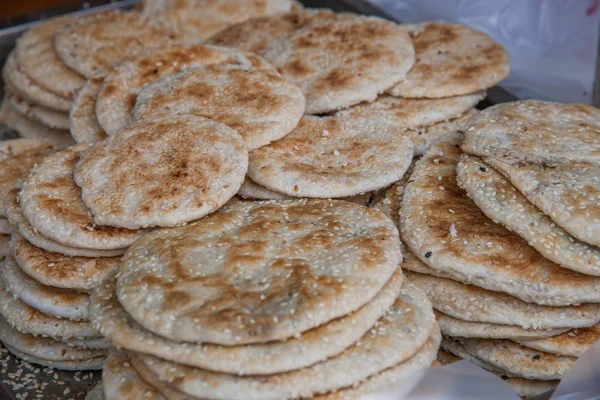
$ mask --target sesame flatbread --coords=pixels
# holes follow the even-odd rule
[[[308,114],[321,114],[348,107],[364,101],[373,101],[380,94],[404,78],[407,72],[415,62],[414,50],[406,29],[392,22],[374,17],[355,16],[314,23],[273,44],[264,54],[283,76],[300,87],[306,96]]]
[[[557,336],[536,340],[519,340],[518,342],[527,347],[559,355],[575,357],[581,357],[586,350],[600,339],[600,326],[599,324],[586,328],[577,328]]]
[[[386,187],[403,177],[413,158],[413,147],[411,139],[403,136],[392,126],[381,127],[370,124],[363,124],[351,118],[306,116],[301,119],[297,128],[284,138],[250,153],[249,178],[258,184],[271,190],[292,196],[301,197],[334,198],[345,197],[376,190]]]
[[[88,151],[75,168],[75,182],[80,186],[83,200],[94,216],[95,223],[132,229],[160,226],[166,227],[181,225],[200,218],[218,209],[237,193],[246,175],[248,163],[247,151],[241,136],[235,131],[223,124],[204,118],[191,115],[164,115],[139,121],[125,128],[111,140],[100,143]]]
[[[518,234],[545,257],[567,268],[589,275],[600,276],[600,248],[588,244],[579,240],[554,223],[551,218],[546,215],[531,203],[503,176],[477,157],[464,154],[461,158],[457,170],[457,179],[460,186],[488,217]]]
[[[411,38],[415,49],[416,63],[403,80],[393,87],[389,92],[395,96],[411,98],[440,98],[467,94],[490,88],[506,78],[510,71],[510,62],[508,54],[502,46],[487,35],[464,25],[436,22],[427,22],[410,26]]]
[[[96,142],[106,139],[108,136],[98,122],[96,115],[96,101],[104,80],[103,76],[89,79],[78,93],[74,100],[69,116],[70,122],[70,131],[71,135],[77,143]]]
[[[193,69],[168,76],[163,79],[147,85],[139,94],[133,114],[136,120],[148,118],[161,113],[174,113],[195,115],[211,119],[229,126],[240,134],[249,150],[257,149],[285,136],[296,127],[305,110],[305,100],[300,88],[289,82],[275,71],[262,69],[247,70],[228,66],[216,65]]]
[[[52,240],[67,246],[89,249],[109,250],[126,248],[146,232],[106,226],[97,225],[82,200],[82,192],[73,179],[73,171],[83,152],[90,149],[90,144],[80,144],[46,157],[43,162],[34,167],[27,178],[23,182],[19,197],[22,214],[36,231]]]
[[[9,90],[5,90],[5,97],[14,110],[20,113],[25,117],[41,124],[49,128],[61,130],[68,130],[70,125],[68,113],[51,109],[46,107],[28,103],[14,94],[7,88]]]
[[[227,47],[200,45],[186,45],[182,44],[159,49],[148,50],[123,62],[110,71],[106,76],[97,97],[96,112],[99,123],[108,135],[113,135],[132,122],[132,115],[137,97],[144,86],[173,74],[187,70],[209,65],[220,65],[244,70],[253,69],[273,69],[268,62],[254,54]],[[209,88],[204,88],[199,92],[205,92]],[[239,89],[244,92],[252,88]],[[248,93],[243,93],[249,101]]]
[[[176,37],[173,31],[158,23],[153,23],[139,13],[113,10],[79,17],[72,20],[57,31],[54,40],[55,49],[58,55],[67,66],[87,78],[93,78],[96,74],[104,72],[112,64],[150,47],[163,47],[174,43]]]
[[[80,75],[65,65],[55,52],[54,45],[54,36],[60,28],[71,20],[70,18],[57,18],[45,21],[29,29],[18,39],[15,52],[18,63],[23,72],[33,81],[45,89],[66,99],[72,100],[79,89],[83,86],[85,79]]]
[[[90,311],[92,321],[99,331],[115,345],[139,353],[148,354],[185,365],[239,375],[261,375],[279,373],[306,367],[338,354],[355,343],[374,326],[393,304],[400,293],[403,281],[402,272],[398,269],[380,292],[369,302],[354,312],[284,341],[238,346],[227,346],[185,343],[173,341],[152,333],[135,322],[127,313],[116,298],[116,283],[110,279],[104,282],[92,295]]]
[[[151,356],[143,355],[139,356],[145,365],[163,382],[167,382],[175,389],[191,396],[209,398],[234,398],[236,393],[243,393],[247,399],[273,399],[307,397],[348,387],[409,359],[425,344],[436,326],[430,304],[419,290],[407,285],[387,315],[383,317],[375,327],[360,340],[360,346],[353,346],[336,356],[310,367],[270,376],[266,379],[258,376],[242,376],[221,374],[196,368],[186,367]]]
[[[442,272],[461,282],[473,284],[490,290],[501,291],[526,301],[544,305],[563,306],[600,301],[600,278],[582,274],[563,268],[544,257],[519,236],[492,222],[466,195],[458,186],[456,179],[456,167],[462,152],[458,146],[464,138],[462,134],[455,132],[444,137],[423,156],[416,166],[404,193],[400,219],[401,235],[412,252],[422,261],[434,270]]]
[[[132,366],[128,356],[123,351],[113,350],[108,355],[103,371],[103,377],[102,384],[105,400],[137,400],[141,399],[148,400],[166,400],[156,389],[143,379]]]
[[[391,277],[401,260],[400,245],[396,229],[391,221],[378,211],[348,202],[317,200],[292,200],[273,202],[239,202],[223,208],[201,220],[182,228],[160,231],[147,235],[131,247],[121,263],[117,294],[122,305],[135,320],[147,329],[172,340],[237,345],[286,339],[356,310],[373,299]],[[247,271],[252,264],[252,273],[244,272],[244,283],[237,283],[242,270]],[[203,276],[198,268],[212,271],[211,276]],[[179,253],[173,258],[171,251],[176,247]],[[239,257],[245,258],[243,265],[237,261]],[[253,310],[251,315],[244,310]]]
[[[292,197],[287,195],[272,191],[257,184],[250,179],[251,178],[246,177],[239,190],[238,195],[242,197],[247,199],[266,200],[285,200],[292,199]]]
[[[87,360],[65,361],[51,361],[39,358],[24,351],[15,348],[9,345],[5,345],[7,349],[16,356],[31,363],[54,369],[72,371],[101,370],[105,361],[105,357],[103,356]]]

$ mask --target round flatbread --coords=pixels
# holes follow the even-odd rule
[[[13,226],[7,218],[4,218],[0,217],[0,234],[3,235],[10,235],[13,231]],[[4,208],[3,207],[2,208],[0,204],[0,209]]]
[[[245,71],[251,69],[273,69],[268,62],[255,54],[244,52],[231,48],[201,45],[189,45],[181,44],[155,50],[149,50],[123,62],[108,73],[105,78],[97,97],[96,112],[99,123],[108,135],[113,135],[133,121],[132,116],[137,97],[146,85],[182,71],[210,65],[220,65]],[[206,95],[215,94],[216,90],[210,84],[198,91],[203,94],[207,91]],[[246,91],[252,90],[253,94],[261,86],[250,88],[240,89],[248,103],[251,98]],[[250,110],[249,113],[256,113],[258,110]],[[289,84],[284,87],[293,86]]]
[[[242,197],[247,199],[266,200],[288,200],[293,198],[284,194],[278,193],[263,187],[253,182],[250,178],[246,177],[239,190],[238,195]]]
[[[440,312],[436,312],[437,321],[443,334],[453,337],[482,338],[493,339],[527,340],[544,338],[557,335],[568,331],[568,328],[561,328],[541,330],[527,329],[514,325],[506,325],[492,324],[484,322],[476,322],[463,320],[455,318]]]
[[[66,289],[77,290],[86,292],[90,291],[117,269],[120,257],[102,258],[72,257],[46,251],[33,245],[23,238],[18,232],[14,232],[11,241],[11,253],[17,263],[22,270],[41,284]]]
[[[310,197],[333,198],[350,196],[380,189],[389,185],[400,179],[406,171],[413,157],[413,146],[410,138],[403,136],[392,126],[382,127],[370,124],[363,124],[351,118],[306,116],[301,119],[297,128],[284,138],[269,145],[251,152],[248,176],[256,183],[271,190],[297,197]]]
[[[440,98],[467,94],[490,88],[506,78],[510,72],[510,58],[502,45],[496,42],[488,35],[463,25],[440,22],[425,22],[425,23],[409,26],[410,33],[417,61],[405,78],[392,88],[389,92],[395,96],[414,98],[426,97],[431,98]]]
[[[291,200],[276,202],[239,202],[223,208],[201,220],[182,228],[151,233],[132,246],[121,264],[117,293],[120,303],[136,321],[149,330],[172,340],[237,345],[286,339],[356,310],[371,300],[391,277],[401,260],[400,245],[396,228],[390,220],[377,211],[350,202],[314,200]],[[176,255],[171,252],[173,248],[179,249]]]
[[[122,255],[126,249],[106,250],[85,249],[66,246],[47,238],[36,231],[22,215],[18,198],[18,194],[19,190],[15,188],[9,191],[7,197],[5,204],[5,211],[9,220],[16,226],[19,234],[28,242],[34,246],[51,253],[57,253],[60,255],[75,257],[86,257],[90,258],[113,257]]]
[[[257,149],[283,137],[292,131],[297,125],[305,110],[305,99],[299,88],[287,81],[275,71],[255,69],[247,70],[225,66],[207,66],[177,73],[148,85],[139,93],[133,115],[136,120],[145,119],[161,113],[172,114],[190,114],[211,119],[229,126],[240,134],[249,150]]]
[[[71,135],[77,143],[96,142],[106,139],[108,136],[98,122],[96,115],[96,101],[104,80],[103,76],[89,79],[78,93],[74,100],[69,116],[70,122],[70,131]]]
[[[470,122],[463,147],[465,152],[482,157],[485,162],[509,179],[514,186],[533,204],[569,233],[580,240],[600,247],[600,207],[595,196],[581,196],[581,192],[596,193],[600,190],[600,111],[594,107],[575,104],[570,105],[530,100],[490,107]]]
[[[6,348],[12,353],[23,360],[49,368],[70,371],[77,371],[100,370],[102,369],[106,358],[104,356],[95,358],[88,360],[64,361],[50,361],[36,357],[26,352],[17,349],[7,344]]]
[[[54,46],[58,55],[66,65],[85,77],[90,78],[107,70],[110,65],[151,47],[165,47],[175,42],[175,33],[159,23],[153,23],[137,12],[125,12],[118,10],[112,10],[78,17],[59,29],[54,38]]]
[[[297,9],[292,12],[287,14],[268,16],[257,18],[253,18],[238,24],[232,25],[220,31],[205,41],[206,44],[236,47],[240,49],[258,54],[263,54],[274,42],[285,38],[300,29],[312,23],[339,18],[345,14],[335,13],[331,10],[325,9]]]
[[[5,97],[13,109],[21,114],[25,117],[41,124],[47,127],[60,130],[68,130],[70,125],[69,118],[67,113],[51,109],[46,107],[28,103],[14,94],[7,88],[5,92]]]
[[[85,399],[83,400],[105,400],[102,381],[100,381],[94,388],[87,393]]]
[[[166,21],[175,27],[177,31],[186,41],[199,42],[230,25],[254,18],[276,14],[283,14],[291,11],[295,2],[291,0],[180,0],[176,1],[164,0],[146,0],[144,4],[144,14],[162,21]]]
[[[455,318],[468,321],[505,325],[516,325],[526,329],[555,329],[577,327],[587,327],[600,321],[600,316],[598,312],[600,304],[592,303],[566,307],[556,307],[539,305],[534,303],[527,303],[517,298],[501,292],[492,291],[441,277],[414,272],[407,272],[407,276],[413,284],[425,291],[436,309]],[[421,270],[422,265],[426,268],[414,255],[405,252],[402,268],[409,271],[430,272]]]
[[[132,366],[128,356],[123,352],[116,350],[112,350],[109,354],[104,365],[102,385],[104,393],[105,400],[137,400],[141,399],[148,400],[166,400],[155,388],[146,382]]]
[[[401,234],[411,251],[422,261],[434,270],[442,272],[459,281],[476,285],[491,290],[504,292],[526,301],[544,305],[561,306],[600,301],[600,278],[586,275],[565,269],[545,258],[519,236],[492,222],[466,195],[458,186],[456,179],[456,168],[462,152],[458,146],[464,138],[462,134],[455,132],[444,137],[424,155],[417,164],[411,177],[412,183],[407,186],[404,193],[401,212]]]
[[[30,306],[35,308],[48,315],[60,318],[65,318],[73,320],[88,320],[89,295],[71,290],[42,285],[21,270],[12,257],[7,257],[4,261],[3,274],[6,290]]]
[[[3,277],[0,281],[0,313],[12,327],[23,333],[28,333],[34,335],[48,336],[54,338],[70,339],[73,338],[94,338],[98,336],[97,332],[88,321],[75,321],[53,317],[47,315],[34,308],[27,305],[20,300],[14,297],[6,290]]]
[[[121,249],[129,247],[132,243],[143,235],[146,231],[132,230],[109,226],[97,225],[82,200],[82,192],[73,179],[73,171],[83,152],[91,148],[89,143],[74,146],[49,156],[31,170],[29,175],[24,181],[19,195],[21,211],[24,216],[36,231],[45,236],[66,246],[104,250]]]
[[[98,224],[134,229],[158,226],[177,226],[202,217],[218,209],[237,193],[246,175],[248,164],[248,154],[241,136],[226,125],[204,118],[191,115],[164,115],[139,121],[125,128],[112,140],[103,142],[90,149],[76,166],[74,178],[81,190],[83,200],[94,216],[94,221]]]
[[[18,132],[21,137],[36,140],[44,140],[52,143],[58,148],[65,148],[75,143],[67,130],[50,128],[22,114],[5,98],[0,107],[0,113],[2,116],[2,122],[10,128]]]
[[[518,340],[519,343],[527,347],[559,355],[575,357],[581,357],[586,350],[600,339],[600,325],[598,324],[588,328],[580,328],[572,330],[557,336],[536,340]]]
[[[557,225],[551,219],[532,204],[503,176],[477,157],[463,154],[457,168],[457,180],[459,185],[488,217],[518,234],[545,257],[565,267],[586,274],[600,276],[600,248],[592,246],[577,239]]]
[[[6,216],[4,209],[4,204],[6,201],[8,192],[15,186],[19,186],[24,178],[28,175],[29,171],[35,164],[40,162],[48,155],[57,149],[51,142],[32,139],[14,139],[0,142],[0,170],[3,172],[0,175],[0,216]]]
[[[15,52],[18,63],[23,72],[33,81],[47,90],[67,99],[72,100],[79,89],[83,86],[85,79],[63,63],[56,53],[54,46],[54,37],[58,30],[72,19],[68,18],[56,18],[38,24],[27,30],[17,41]]]
[[[403,280],[402,273],[399,268],[381,291],[368,303],[354,312],[284,341],[238,346],[223,346],[207,344],[193,344],[172,341],[152,333],[139,325],[129,316],[116,298],[116,283],[110,279],[106,281],[93,293],[90,308],[91,320],[101,333],[115,345],[132,351],[152,355],[181,364],[237,375],[259,375],[279,373],[306,367],[338,354],[355,343],[368,332],[393,304],[400,293]]]
[[[67,112],[69,111],[72,101],[57,94],[49,91],[31,80],[20,68],[14,51],[9,54],[3,67],[2,74],[3,80],[13,93],[17,94],[21,98],[33,104],[37,104],[60,111]]]
[[[381,93],[403,79],[415,61],[414,50],[406,29],[392,22],[374,17],[355,16],[314,23],[273,44],[263,55],[271,62],[285,78],[299,86],[304,92],[306,99],[306,113],[311,114],[321,114],[348,107],[364,101],[373,101]]]
[[[459,340],[468,353],[500,369],[516,376],[528,379],[533,379],[550,380],[561,379],[568,369],[575,363],[576,359],[572,357],[560,356],[528,348],[508,340],[469,339],[465,338]]]
[[[310,397],[316,394],[325,393],[357,384],[363,380],[409,359],[426,343],[435,326],[434,316],[430,309],[431,305],[419,290],[407,285],[387,315],[382,318],[375,327],[360,340],[360,346],[353,346],[336,356],[307,368],[270,376],[266,379],[254,376],[242,377],[217,373],[196,368],[186,367],[151,356],[143,355],[139,356],[146,366],[163,382],[168,382],[172,388],[194,397],[233,399],[242,392],[247,399],[275,399],[305,397]]]

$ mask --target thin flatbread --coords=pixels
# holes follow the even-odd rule
[[[16,356],[31,363],[54,369],[70,371],[78,371],[101,370],[105,361],[105,357],[99,357],[88,360],[66,361],[50,361],[39,358],[25,352],[19,350],[9,345],[5,345],[7,349]]]
[[[293,198],[293,197],[270,190],[259,185],[252,181],[250,178],[246,177],[239,190],[238,195],[242,197],[247,199],[266,200],[288,200]]]
[[[600,325],[597,324],[587,328],[580,328],[572,330],[557,336],[536,340],[518,340],[519,343],[527,347],[559,355],[575,357],[581,357],[586,350],[600,339]]]
[[[165,398],[154,388],[143,379],[132,366],[128,356],[123,351],[113,350],[108,355],[103,371],[103,375],[102,386],[105,400],[137,400],[141,399],[148,400],[165,400]]]
[[[96,113],[96,101],[105,78],[101,77],[92,78],[88,80],[78,93],[74,100],[69,114],[70,124],[70,132],[76,143],[96,142],[106,139],[108,136],[97,120]]]
[[[21,114],[25,117],[41,124],[49,128],[60,130],[68,130],[70,126],[69,117],[67,113],[42,106],[29,103],[11,92],[9,88],[6,88],[5,93],[5,97],[13,109]]]

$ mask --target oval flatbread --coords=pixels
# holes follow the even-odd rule
[[[339,18],[312,24],[273,44],[263,55],[271,62],[285,78],[299,86],[304,92],[307,104],[306,109],[307,114],[322,114],[354,105],[364,101],[373,101],[381,93],[403,79],[415,60],[413,47],[406,29],[392,22],[374,17],[355,16]]]
[[[122,305],[135,320],[150,331],[177,341],[206,342],[227,345],[237,345],[286,339],[356,310],[372,299],[387,282],[401,261],[400,245],[396,229],[391,221],[378,211],[348,202],[315,200],[291,200],[275,202],[237,202],[185,227],[149,234],[132,246],[121,263],[117,294]],[[177,256],[171,253],[177,247]]]
[[[70,131],[71,135],[77,143],[97,142],[106,139],[108,136],[98,122],[96,115],[96,101],[104,80],[103,76],[89,79],[78,93],[74,100],[69,116],[70,122]]]
[[[101,370],[105,361],[105,357],[103,356],[87,360],[65,361],[50,361],[36,357],[28,353],[17,349],[9,345],[5,345],[7,349],[16,356],[31,363],[54,369],[70,371],[78,371]]]
[[[218,209],[237,193],[247,172],[248,160],[247,150],[240,135],[226,125],[207,119],[190,115],[165,115],[139,121],[127,127],[111,140],[102,142],[90,149],[76,166],[74,178],[81,189],[83,200],[94,216],[94,221],[99,224],[132,229],[160,226],[167,227],[181,225],[200,218]]]

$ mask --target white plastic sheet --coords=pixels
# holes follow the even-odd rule
[[[412,23],[429,20],[438,20],[462,23],[487,33],[505,46],[510,53],[512,66],[511,76],[501,85],[519,98],[532,98],[577,103],[591,103],[598,43],[600,0],[368,0],[401,22]]]

